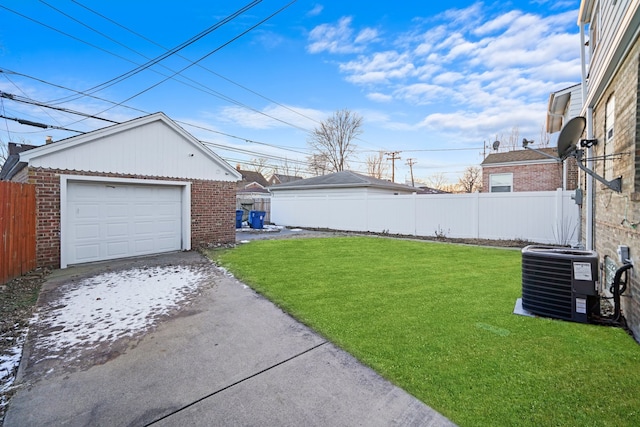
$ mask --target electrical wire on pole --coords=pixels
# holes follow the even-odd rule
[[[414,184],[413,165],[417,163],[414,158],[408,158],[406,162],[410,169],[411,183],[412,186],[416,186]]]
[[[395,182],[395,160],[399,160],[401,159],[400,155],[399,157],[400,151],[394,151],[392,152],[386,152],[385,154],[389,156],[391,156],[386,159],[392,161],[392,182]]]

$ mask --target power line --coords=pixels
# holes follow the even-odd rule
[[[196,64],[199,68],[216,76],[238,87],[281,107],[298,115],[316,123],[320,123],[317,120],[302,113],[296,110],[278,102],[229,78],[218,73],[200,64]],[[76,0],[71,0],[72,2],[119,27],[156,46],[166,50],[167,48],[160,44],[129,28],[106,16],[90,8]],[[177,56],[188,61],[191,61],[189,59],[183,56],[178,53]],[[243,104],[237,104],[243,106]],[[142,56],[140,53],[136,52]]]
[[[308,132],[308,130],[299,126],[273,116],[243,103],[214,90],[209,87],[186,76],[180,74],[188,68],[194,65],[198,65],[199,67],[247,90],[260,96],[310,120],[314,120],[288,107],[269,99],[210,70],[197,63],[207,57],[208,55],[196,61],[192,61],[185,57],[180,55],[176,50],[175,55],[189,61],[190,65],[177,72],[161,64],[159,65],[172,73],[171,75],[164,74],[156,70],[153,71],[167,78],[121,102],[120,105],[131,99],[165,82],[169,79],[175,80],[192,88],[203,92],[256,113],[290,126]],[[95,86],[87,90],[77,92],[79,96],[71,96],[50,101],[57,104],[77,99],[83,96],[91,96],[93,93],[117,83],[159,62],[158,58],[171,56],[175,49],[168,49],[136,33],[108,18],[77,2],[74,2],[78,5],[117,25],[150,42],[168,51],[155,59],[148,60],[146,64],[140,65],[135,69],[129,72],[131,75],[109,84],[106,84],[120,78],[113,79],[100,85]],[[84,23],[61,10],[49,4],[43,0],[39,1],[64,16],[84,26],[111,41],[120,45],[146,59],[150,58],[124,44]],[[268,18],[269,19],[276,14],[289,7],[295,0]],[[32,19],[32,21],[52,29],[53,28]],[[199,35],[189,40],[195,41],[203,36]],[[114,54],[104,49],[100,49],[115,56],[122,58],[121,56]],[[220,49],[236,39],[233,39],[217,49]],[[211,28],[200,34],[212,32]],[[218,27],[224,25],[224,22],[216,24]],[[66,33],[60,32],[62,35],[70,36]],[[127,72],[119,77],[127,76]],[[228,21],[235,18],[227,17]],[[127,59],[127,61],[136,64],[135,62]],[[255,26],[261,25],[262,21]],[[108,111],[104,109],[101,113]],[[114,102],[114,106],[119,105]],[[215,52],[213,50],[209,55]],[[245,8],[254,6],[250,5]],[[76,38],[73,38],[77,40],[82,41]],[[191,82],[198,86],[189,83]],[[245,32],[238,37],[242,36]],[[90,44],[94,48],[95,46]]]
[[[84,132],[58,126],[49,125],[24,119],[8,117],[4,115],[0,115],[0,118],[15,121],[21,124],[40,128],[47,129],[52,129],[68,131],[77,133],[82,134],[86,132]]]
[[[211,51],[197,60],[179,70],[172,75],[137,93],[127,98],[120,103],[119,103],[97,114],[103,113],[115,107],[116,106],[128,101],[156,87],[165,82],[174,76],[181,73],[223,48],[245,35],[265,22],[277,15],[297,1],[297,0],[292,1],[275,12],[228,41],[217,48]],[[279,118],[275,120],[282,121]],[[305,129],[297,127],[303,130]]]
[[[301,154],[308,155],[308,153],[296,150],[290,147],[276,145],[258,141],[212,129],[204,126],[178,120],[174,120],[175,122],[180,124],[220,135],[249,143],[268,146],[281,150],[295,152]],[[74,92],[79,92],[73,89],[63,86],[32,76],[6,69],[0,69],[0,73],[8,74],[12,74],[31,79],[47,85]],[[151,112],[122,104],[120,106],[145,115],[151,114]],[[115,105],[115,102],[93,95],[87,95],[94,99]]]
[[[413,167],[414,164],[417,163],[414,158],[408,158],[406,163],[409,167],[410,169],[411,181],[411,185],[414,186],[414,182]]]
[[[246,5],[230,15],[175,47],[137,67],[129,71],[84,91],[86,93],[94,93],[121,82],[168,58],[176,53],[206,36],[239,16],[257,5],[263,0],[256,0]],[[173,74],[173,76],[181,72],[190,67],[188,66],[178,72]],[[57,102],[63,102],[66,100],[57,100]]]
[[[81,112],[65,108],[52,106],[24,97],[18,95],[10,94],[6,92],[0,91],[0,98],[4,98],[12,100],[18,102],[41,107],[46,108],[53,109],[62,112],[83,116],[89,118],[105,121],[115,124],[120,122],[112,120]]]
[[[392,182],[395,182],[395,160],[400,160],[401,158],[397,155],[400,154],[400,151],[394,151],[392,152],[386,152],[385,154],[389,156],[391,156],[386,159],[392,161]]]

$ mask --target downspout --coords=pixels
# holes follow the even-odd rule
[[[586,250],[594,250],[594,216],[595,198],[594,179],[592,176],[587,174],[586,177],[586,201],[585,199],[587,209],[586,214]],[[593,107],[587,107],[586,124],[587,139],[594,139],[593,128]],[[586,151],[586,166],[589,170],[593,170],[593,147],[588,147]]]
[[[594,194],[593,177],[586,173],[586,188],[584,194],[584,206],[586,206],[585,231],[585,241],[587,250],[593,250],[594,242]],[[585,24],[580,21],[580,34],[581,46],[580,50],[582,82],[581,80],[582,101],[583,103],[582,109],[584,112],[587,100],[587,80],[585,34]],[[593,139],[593,110],[591,106],[586,109],[586,123],[587,139]],[[587,162],[587,168],[592,170],[593,166],[593,157],[592,148],[588,147],[586,152]]]

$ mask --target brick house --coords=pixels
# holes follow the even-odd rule
[[[567,190],[574,190],[577,185],[577,167],[574,162],[565,160],[565,164],[532,150],[521,149],[505,152],[490,153],[481,164],[483,181],[482,192],[515,192],[538,191],[554,191],[560,188]],[[539,150],[552,156],[557,156],[557,150],[553,148],[543,148]]]
[[[612,278],[612,270],[622,264],[617,255],[617,248],[621,245],[629,247],[630,257],[636,266],[630,277],[628,288],[621,298],[622,313],[635,336],[636,340],[640,340],[640,272],[638,268],[640,257],[640,45],[638,29],[640,25],[640,2],[636,0],[619,0],[615,2],[591,0],[581,0],[578,20],[583,38],[588,34],[589,44],[583,47],[583,58],[588,58],[587,73],[584,78],[585,94],[581,114],[586,120],[585,138],[594,139],[598,142],[586,152],[587,166],[606,180],[622,177],[622,192],[616,192],[585,174],[580,174],[580,184],[585,190],[585,202],[582,207],[583,212],[586,247],[598,251],[603,269],[602,282],[606,285]]]
[[[19,159],[2,171],[6,180],[33,183],[36,187],[37,218],[36,223],[37,240],[36,245],[37,265],[63,269],[68,265],[179,250],[188,250],[214,243],[235,242],[235,199],[236,183],[241,177],[236,170],[162,113],[157,113],[62,140],[20,152]]]

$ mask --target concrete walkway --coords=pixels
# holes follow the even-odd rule
[[[168,426],[259,425],[298,426],[302,425],[363,426],[411,425],[418,426],[446,426],[454,425],[441,415],[363,366],[348,354],[338,349],[238,281],[212,268],[211,279],[214,283],[184,312],[159,324],[157,328],[132,345],[123,353],[103,363],[84,369],[52,375],[40,375],[23,365],[17,382],[22,385],[10,402],[4,427],[44,426]],[[68,279],[93,272],[90,265],[80,270],[68,269]],[[65,270],[53,275],[49,287],[65,282]],[[202,256],[192,252],[174,255],[178,258]]]

